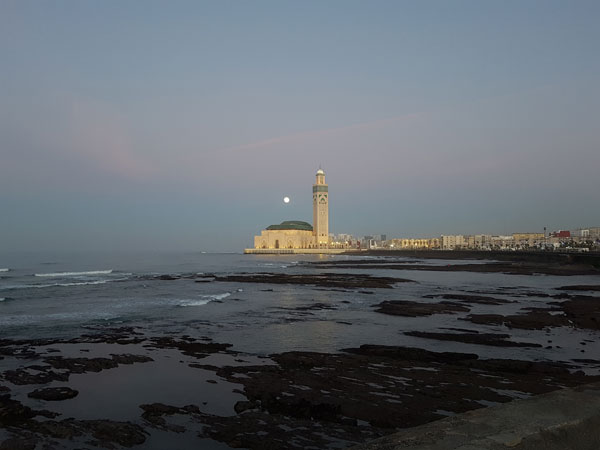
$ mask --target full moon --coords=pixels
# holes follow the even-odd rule
[[[284,203],[286,203],[286,204],[290,202],[290,198],[286,196],[286,197],[283,198]]]

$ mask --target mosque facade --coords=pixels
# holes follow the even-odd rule
[[[325,174],[323,170],[319,169],[316,174],[316,181],[312,188],[313,192],[313,225],[303,221],[292,220],[283,222],[276,225],[270,225],[254,238],[254,249],[268,250],[289,249],[303,249],[307,250],[312,249],[329,249],[329,205],[328,186],[325,181]]]

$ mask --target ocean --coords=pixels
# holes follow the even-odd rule
[[[460,412],[596,380],[600,372],[600,340],[593,324],[561,322],[560,326],[549,326],[554,315],[562,315],[555,302],[566,300],[594,311],[594,292],[565,293],[558,288],[565,285],[597,285],[597,275],[523,275],[467,270],[439,271],[440,266],[491,263],[485,260],[475,261],[376,256],[262,255],[150,252],[134,254],[0,254],[0,438],[1,447],[76,449],[90,448],[198,449],[222,450],[230,447],[256,449],[345,448],[386,434]],[[543,326],[511,327],[501,321],[542,310]],[[400,315],[380,310],[386,301],[400,301]],[[470,319],[478,314],[488,318],[482,322]]]
[[[74,337],[97,330],[123,326],[134,327],[149,335],[174,335],[207,336],[217,342],[231,343],[236,351],[262,355],[294,350],[332,352],[369,343],[418,347],[438,351],[472,351],[487,357],[507,357],[537,360],[570,360],[581,356],[580,341],[585,340],[597,341],[597,332],[583,329],[557,328],[537,330],[513,329],[511,335],[513,340],[545,343],[549,340],[561,342],[560,348],[518,348],[488,347],[456,342],[440,342],[404,335],[406,331],[433,331],[457,326],[456,314],[438,314],[427,317],[394,317],[374,312],[374,305],[387,300],[423,301],[423,296],[439,293],[460,293],[490,295],[498,298],[513,299],[518,296],[520,302],[501,305],[472,305],[471,314],[515,314],[524,308],[547,307],[548,299],[535,293],[548,294],[556,293],[555,288],[567,284],[595,284],[597,276],[509,275],[500,273],[438,272],[399,270],[334,268],[323,269],[308,263],[320,261],[336,261],[362,258],[340,255],[252,255],[191,252],[187,253],[93,254],[67,254],[58,256],[38,254],[0,255],[0,338],[21,339]],[[414,282],[396,284],[393,289],[337,289],[317,286],[227,282],[196,282],[196,274],[223,276],[242,273],[283,273],[287,274],[356,273],[406,278]],[[482,326],[465,321],[460,328],[490,332],[502,331],[503,327]],[[458,262],[432,259],[422,260],[394,258],[409,263],[446,264]],[[599,344],[589,344],[588,352],[600,354]],[[325,308],[301,309],[314,304],[323,304]]]

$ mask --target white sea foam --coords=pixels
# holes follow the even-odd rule
[[[225,298],[230,296],[231,294],[230,292],[226,292],[226,293],[210,295],[203,295],[202,297],[203,299],[207,299],[210,301],[217,300],[221,300]]]
[[[219,294],[203,295],[202,294],[201,299],[180,300],[178,303],[179,306],[202,306],[207,304],[213,301],[219,301],[230,296],[232,294],[229,292]]]
[[[97,270],[93,271],[73,272],[48,273],[33,274],[38,277],[65,277],[74,276],[97,275],[103,275],[110,274],[114,271],[111,269],[109,270]]]
[[[8,272],[11,270],[8,268],[0,268],[0,272]]]
[[[110,281],[119,281],[126,280],[124,277],[123,279],[113,280],[101,280],[81,282],[58,283],[42,284],[34,284],[14,285],[10,285],[2,287],[3,290],[32,289],[38,289],[54,287],[70,287],[74,286],[95,285],[104,284]]]
[[[192,306],[200,306],[208,304],[211,300],[183,300],[178,303],[178,305],[183,307]]]
[[[104,284],[107,283],[107,280],[97,280],[99,281],[81,282],[61,283],[56,283],[55,286],[68,287],[73,286],[94,285]]]

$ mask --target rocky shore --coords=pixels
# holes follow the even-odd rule
[[[176,436],[190,432],[198,438],[222,442],[233,448],[272,449],[331,448],[365,442],[403,428],[419,425],[450,415],[514,399],[599,380],[600,376],[589,376],[577,370],[577,363],[523,361],[510,359],[484,359],[473,353],[435,352],[409,347],[370,345],[341,349],[339,353],[291,352],[271,355],[254,364],[247,355],[232,351],[230,345],[192,337],[144,336],[138,330],[122,328],[69,340],[0,341],[0,354],[15,361],[19,367],[0,372],[0,449],[73,448],[128,448],[148,443],[156,429]],[[206,386],[231,383],[232,391],[244,397],[228,405],[231,413],[220,415],[207,411],[205,402],[178,404],[156,403],[152,392],[146,392],[147,402],[138,404],[139,415],[135,420],[121,421],[109,417],[92,420],[66,416],[55,411],[53,405],[68,402],[80,393],[68,385],[73,377],[108,371],[119,371],[124,366],[152,364],[161,359],[164,351],[175,351],[180,357],[175,361],[160,363],[178,366],[183,363],[200,373],[211,374]],[[409,333],[425,339],[450,339],[486,345],[529,345],[508,340],[510,336],[472,333]],[[69,348],[84,350],[81,344],[94,354],[94,346],[115,345],[127,351],[104,357],[72,357]],[[215,364],[219,355],[234,364]],[[35,400],[38,407],[28,404],[26,399]]]
[[[273,313],[273,317],[286,316],[285,322],[274,324],[284,337],[289,324],[316,324],[311,330],[336,330],[335,325],[354,329],[360,319],[392,331],[386,345],[371,341],[330,352],[301,350],[276,352],[266,355],[238,351],[235,342],[223,342],[203,334],[204,321],[196,320],[194,336],[170,330],[161,333],[149,326],[97,327],[75,338],[27,339],[0,339],[0,450],[14,449],[163,448],[331,449],[348,447],[462,412],[600,380],[600,357],[595,339],[600,328],[600,300],[597,283],[560,283],[554,288],[535,289],[523,286],[463,286],[453,289],[433,287],[373,270],[409,270],[443,272],[503,273],[512,275],[597,273],[595,267],[578,265],[566,268],[534,262],[490,262],[447,265],[385,260],[338,260],[303,265],[312,273],[269,272],[217,274],[147,275],[146,280],[166,286],[175,283],[210,283],[221,286],[250,286],[260,295],[270,298],[283,288],[302,286],[305,302],[275,302],[253,314]],[[578,358],[562,350],[566,344],[577,351]],[[321,271],[325,269],[343,269],[342,273]],[[502,356],[489,356],[504,349]],[[361,268],[370,273],[354,273]]]

